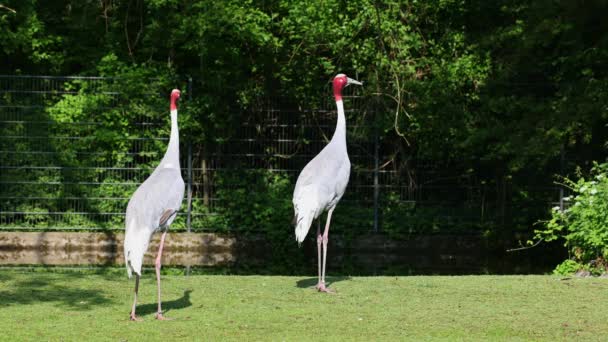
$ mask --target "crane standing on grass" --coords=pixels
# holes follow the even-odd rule
[[[174,89],[171,93],[170,107],[171,123],[170,138],[166,153],[160,163],[153,172],[137,189],[129,201],[126,213],[126,228],[124,246],[125,261],[129,279],[135,272],[135,296],[130,316],[130,320],[141,320],[135,314],[138,290],[143,258],[153,234],[157,230],[163,231],[155,263],[158,293],[158,309],[155,317],[160,320],[165,319],[162,313],[161,304],[160,272],[162,251],[167,231],[181,205],[184,194],[184,184],[181,174],[179,158],[179,140],[176,103],[180,96],[180,90]]]
[[[332,213],[344,193],[349,180],[350,170],[350,163],[347,151],[346,140],[346,122],[342,99],[342,89],[351,84],[362,85],[362,83],[352,79],[343,74],[337,74],[333,81],[333,88],[338,114],[336,129],[330,142],[304,168],[299,176],[294,190],[293,201],[295,216],[295,232],[297,243],[302,243],[309,230],[313,220],[318,218],[323,212],[327,210],[327,217],[325,229],[321,236],[319,219],[317,229],[318,273],[319,280],[316,288],[321,292],[333,292],[325,286],[325,275],[328,235]]]

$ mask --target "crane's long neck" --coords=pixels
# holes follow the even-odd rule
[[[170,138],[167,150],[161,162],[161,166],[169,168],[180,168],[179,159],[179,134],[178,130],[177,109],[172,107],[171,112],[171,127]]]
[[[331,141],[332,142],[346,145],[346,122],[343,104],[342,99],[336,100],[337,110],[337,122],[335,131]]]

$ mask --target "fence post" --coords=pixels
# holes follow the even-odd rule
[[[191,232],[191,223],[192,201],[192,143],[190,139],[188,139],[187,167],[187,232]],[[192,79],[190,76],[188,79],[188,99],[190,103],[192,99]]]
[[[191,223],[192,201],[192,146],[191,142],[188,142],[187,168],[187,224],[186,222],[187,228],[187,232],[191,232]]]
[[[188,154],[187,158],[188,180],[187,191],[188,197],[187,202],[187,232],[190,233],[191,231],[191,224],[192,202],[192,143],[190,139],[188,139]],[[188,77],[188,100],[190,104],[192,101],[192,77]],[[187,264],[186,268],[185,275],[189,276],[191,272],[191,266]]]
[[[563,212],[564,210],[564,186],[559,186],[559,203],[560,211]],[[564,166],[565,158],[563,145],[560,152],[560,175],[563,176],[564,174]]]
[[[379,233],[379,140],[378,131],[377,114],[374,110],[374,197],[374,233]]]

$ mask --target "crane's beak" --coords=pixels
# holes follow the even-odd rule
[[[353,79],[347,77],[347,85],[353,84],[362,86],[363,84],[363,83]]]

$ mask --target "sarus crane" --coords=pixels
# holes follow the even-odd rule
[[[332,292],[325,284],[325,273],[329,227],[333,211],[343,195],[349,180],[351,166],[347,151],[346,138],[346,122],[342,98],[342,89],[351,84],[362,85],[362,83],[350,78],[343,74],[337,74],[333,81],[333,90],[337,108],[337,123],[335,131],[329,143],[302,170],[297,180],[293,196],[295,231],[296,240],[300,245],[304,240],[314,219],[318,218],[323,212],[327,211],[327,219],[323,234],[321,234],[319,219],[317,227],[318,280],[316,287],[320,292]]]
[[[171,127],[169,143],[165,154],[160,163],[152,173],[136,190],[128,203],[125,222],[126,226],[124,245],[125,262],[129,278],[135,273],[134,301],[130,315],[130,320],[141,320],[136,314],[137,297],[143,259],[153,234],[157,231],[162,231],[159,248],[155,262],[158,296],[158,307],[155,319],[164,320],[161,305],[161,293],[160,278],[161,260],[164,242],[169,227],[175,218],[183,200],[184,192],[184,182],[181,175],[179,156],[179,139],[177,115],[177,101],[180,96],[180,92],[177,88],[171,91],[170,104]]]

